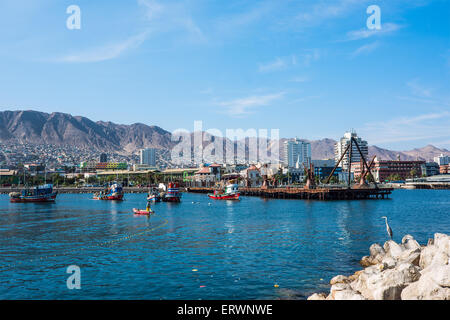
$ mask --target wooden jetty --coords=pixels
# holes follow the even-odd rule
[[[393,188],[324,188],[319,187],[314,189],[302,188],[291,188],[288,187],[284,188],[240,188],[241,195],[246,196],[256,196],[265,198],[286,199],[327,200],[352,200],[375,199],[388,199],[393,190]],[[198,193],[212,193],[215,188],[197,187],[191,187],[186,190],[187,192]]]

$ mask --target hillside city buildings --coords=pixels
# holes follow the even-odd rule
[[[269,163],[257,162],[241,159],[232,163],[202,163],[189,166],[177,166],[171,163],[170,150],[162,150],[150,148],[142,149],[132,155],[104,152],[71,146],[34,145],[30,144],[0,144],[0,184],[20,182],[25,174],[30,176],[43,175],[52,176],[57,175],[67,178],[86,179],[113,176],[126,176],[130,179],[139,175],[144,176],[154,171],[170,179],[179,179],[197,186],[212,185],[221,180],[238,179],[249,186],[260,186],[267,180],[285,185],[305,183],[305,170],[312,167],[316,182],[323,182],[330,177],[332,182],[346,184],[349,178],[356,183],[365,169],[356,144],[353,144],[351,157],[347,154],[343,154],[353,136],[367,163],[370,164],[368,142],[352,131],[344,134],[334,147],[335,154],[333,159],[314,159],[310,142],[297,138],[288,140],[281,144],[281,163]],[[449,174],[450,156],[440,155],[431,162],[404,159],[388,160],[375,157],[371,167],[372,179],[378,182],[386,182]],[[336,163],[342,156],[343,162],[336,168]]]

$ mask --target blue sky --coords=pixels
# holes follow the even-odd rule
[[[0,110],[31,109],[48,112],[59,111],[101,120],[127,124],[138,122],[159,126],[170,131],[179,128],[193,129],[193,120],[202,120],[204,129],[279,129],[282,137],[298,137],[307,139],[338,138],[346,131],[353,128],[371,144],[398,150],[405,150],[430,144],[450,149],[450,2],[443,0],[367,1],[361,0],[294,1],[130,0],[125,1],[87,0],[1,0],[0,7]],[[81,30],[69,30],[66,26],[66,8],[73,3],[81,8]],[[381,30],[368,31],[366,10],[369,5],[378,5],[381,9]]]

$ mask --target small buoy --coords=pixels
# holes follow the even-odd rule
[[[274,285],[275,288],[279,288],[279,285],[277,284]]]
[[[199,270],[197,269],[192,269],[193,272],[197,272]]]
[[[207,287],[203,285],[201,286],[200,287],[200,288],[204,288]]]

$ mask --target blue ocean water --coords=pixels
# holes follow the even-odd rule
[[[184,194],[181,204],[160,203],[153,205],[156,214],[150,218],[132,215],[132,207],[144,208],[146,203],[144,194],[127,194],[124,202],[94,201],[89,194],[60,194],[55,204],[10,204],[7,195],[0,196],[0,299],[267,299],[306,298],[310,293],[328,290],[329,279],[338,274],[350,274],[360,269],[358,262],[373,242],[384,243],[387,239],[384,221],[380,216],[388,216],[394,233],[394,240],[400,241],[404,234],[412,234],[422,245],[437,232],[450,233],[450,190],[396,190],[388,200],[340,201],[327,202],[296,200],[269,200],[253,197],[243,197],[241,201],[214,201],[201,194]],[[69,276],[65,271],[72,264],[81,268],[81,290],[69,290],[65,282]]]

